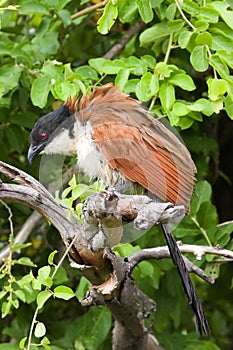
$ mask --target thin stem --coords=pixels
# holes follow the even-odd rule
[[[79,234],[79,232],[77,232],[75,236],[71,242],[66,249],[58,264],[57,264],[53,273],[51,277],[53,279],[58,270],[65,258],[69,252],[70,249],[74,243],[77,238]]]
[[[150,104],[149,109],[150,111],[152,109],[154,105],[157,98],[157,94],[154,96],[153,97]]]
[[[169,38],[166,54],[164,59],[164,63],[168,64],[167,63],[171,52],[172,47],[173,37],[173,33],[171,33],[169,37]]]
[[[77,237],[79,233],[77,231],[77,233],[67,248],[65,252],[59,262],[56,266],[54,271],[51,277],[53,279],[58,270],[61,265],[63,261],[67,255],[71,247],[74,243],[77,238]],[[34,313],[30,329],[28,340],[27,350],[30,350],[31,343],[33,330],[35,325],[37,316],[39,311],[39,307],[38,305]]]
[[[210,241],[206,231],[204,228],[202,228],[198,222],[195,217],[191,217],[192,220],[200,230],[206,240],[208,244],[208,245],[212,247],[211,241]]]
[[[183,11],[180,6],[179,1],[180,0],[175,0],[176,5],[181,15],[184,20],[193,30],[194,31],[196,31],[196,27],[191,23],[185,15]]]
[[[209,57],[209,60],[211,58],[212,54],[208,45],[205,45],[207,50],[207,53]],[[214,76],[214,78],[217,79],[217,74],[216,70],[212,65]]]
[[[71,18],[73,20],[84,15],[97,9],[106,5],[107,4],[109,0],[106,0],[102,1],[96,4],[82,10],[72,15]]]
[[[13,230],[14,232],[12,219],[13,215],[11,209],[3,200],[0,200],[0,203],[5,207],[9,214],[8,219],[10,227],[10,232],[12,236],[13,239]]]
[[[39,311],[39,308],[38,305],[34,313],[32,323],[31,323],[29,335],[28,340],[27,350],[31,350],[30,349],[31,344],[32,336],[33,331],[37,316]]]

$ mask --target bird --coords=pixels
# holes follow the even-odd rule
[[[39,118],[32,130],[29,137],[28,160],[30,164],[39,153],[52,154],[77,155],[78,164],[85,174],[92,178],[99,178],[104,185],[112,187],[125,185],[136,184],[153,196],[163,202],[170,202],[175,205],[183,205],[188,213],[190,201],[195,183],[196,168],[188,150],[178,137],[145,109],[139,101],[125,93],[111,83],[107,83],[99,87],[95,87],[90,95],[85,94],[79,99],[75,97],[69,99],[57,109]],[[163,224],[162,228],[170,254],[180,276],[184,290],[189,305],[193,310],[196,329],[200,334],[208,336],[211,332],[202,305],[174,237],[168,224]]]

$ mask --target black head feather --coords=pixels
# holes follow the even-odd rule
[[[73,118],[70,112],[68,105],[65,104],[53,112],[43,116],[38,120],[30,134],[29,139],[30,147],[28,153],[28,159],[30,164],[38,154],[44,150],[47,145],[53,141],[58,134],[65,130],[65,129],[69,131],[69,137],[72,138],[75,136],[73,135],[74,125]]]

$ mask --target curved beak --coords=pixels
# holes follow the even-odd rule
[[[28,153],[27,157],[30,164],[32,164],[32,163],[35,158],[40,152],[42,149],[41,145],[37,145],[37,146],[30,145],[28,152]]]

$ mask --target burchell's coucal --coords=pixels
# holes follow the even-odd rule
[[[28,159],[30,164],[39,153],[54,154],[77,155],[80,168],[90,177],[98,177],[106,186],[117,186],[131,183],[136,183],[163,201],[168,201],[178,205],[184,205],[188,211],[189,203],[195,182],[195,166],[187,149],[174,134],[155,118],[150,117],[149,113],[142,107],[138,101],[130,97],[111,84],[107,84],[95,89],[89,97],[84,95],[78,103],[76,98],[70,99],[58,109],[40,118],[35,125],[30,135],[30,147],[28,153]],[[179,272],[188,301],[194,313],[196,328],[200,333],[209,334],[209,327],[201,304],[175,240],[168,225],[162,225],[163,230],[172,259]]]

